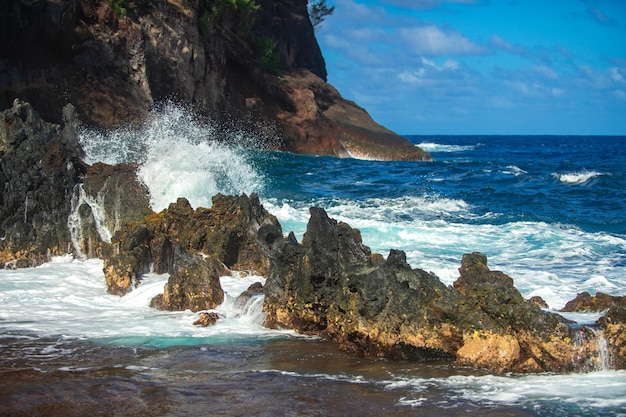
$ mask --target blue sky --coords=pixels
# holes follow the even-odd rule
[[[336,8],[318,30],[317,37],[326,61],[329,81],[347,98],[365,108],[376,121],[401,134],[593,134],[626,135],[626,0],[329,0]]]

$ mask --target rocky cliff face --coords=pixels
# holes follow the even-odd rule
[[[0,114],[0,265],[15,266],[32,266],[46,261],[50,255],[66,254],[71,247],[70,233],[67,226],[69,214],[71,210],[71,198],[74,194],[78,178],[85,172],[86,166],[80,161],[81,149],[69,125],[64,129],[57,125],[51,125],[43,121],[29,104],[16,100],[12,108]]]
[[[75,130],[76,118],[71,106],[64,109],[64,126],[45,122],[29,103],[15,100],[12,107],[0,114],[0,267],[23,266],[35,266],[49,260],[50,256],[72,253],[79,257],[94,257],[103,256],[112,237],[126,222],[136,222],[142,219],[150,212],[147,188],[137,181],[135,167],[129,165],[109,166],[102,164],[89,166],[81,161],[82,152]]]
[[[172,100],[183,103],[218,122],[233,120],[257,136],[260,145],[297,152],[382,159],[429,160],[429,156],[397,135],[375,123],[363,109],[344,99],[326,81],[325,64],[308,18],[307,0],[259,0],[255,2],[229,2],[221,0],[128,0],[115,10],[104,0],[77,0],[37,1],[17,0],[0,3],[0,108],[8,108],[16,97],[28,101],[50,122],[60,123],[60,108],[69,103],[74,104],[83,122],[104,128],[139,120],[159,101]]]

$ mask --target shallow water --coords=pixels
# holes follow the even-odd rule
[[[37,268],[0,272],[0,415],[94,416],[105,415],[281,415],[314,416],[359,415],[526,416],[577,415],[618,416],[626,411],[626,371],[607,371],[568,375],[512,375],[494,376],[482,371],[440,362],[400,362],[360,358],[342,352],[325,340],[262,327],[263,315],[258,298],[238,310],[234,302],[237,295],[262,277],[225,276],[221,280],[227,296],[224,304],[214,310],[223,316],[214,327],[201,328],[191,325],[198,315],[190,312],[160,312],[149,308],[149,301],[166,283],[165,276],[149,275],[138,289],[122,297],[106,294],[101,260],[75,261],[67,256]],[[578,315],[577,320],[593,320],[596,316]]]

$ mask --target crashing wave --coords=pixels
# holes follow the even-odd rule
[[[88,130],[82,132],[79,139],[85,151],[85,162],[90,164],[101,162],[109,164],[128,163],[139,163],[138,177],[149,189],[152,208],[157,211],[167,208],[170,203],[181,197],[187,198],[194,207],[210,207],[212,197],[218,193],[235,195],[257,193],[261,192],[264,186],[264,178],[251,161],[249,152],[240,145],[244,140],[247,148],[254,138],[244,138],[242,132],[235,129],[225,140],[219,140],[216,128],[209,123],[200,120],[187,110],[170,104],[154,111],[151,118],[143,125],[137,128],[122,128],[107,132]]]
[[[553,174],[559,181],[563,183],[575,185],[579,185],[587,183],[591,180],[600,176],[604,174],[596,171],[581,171],[577,172],[560,174],[557,173]]]
[[[475,149],[478,145],[451,145],[441,144],[430,142],[423,142],[417,145],[417,146],[428,152],[442,152],[451,153],[456,152],[471,151]]]

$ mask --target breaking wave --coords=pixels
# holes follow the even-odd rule
[[[423,142],[417,145],[419,147],[425,151],[430,152],[444,152],[448,153],[455,152],[471,151],[475,149],[478,145],[453,145],[441,144],[430,142]]]
[[[579,171],[581,172],[565,173],[561,174],[557,173],[553,174],[559,181],[566,184],[579,185],[588,183],[592,180],[604,174],[594,171]]]
[[[137,127],[125,127],[106,132],[84,129],[79,139],[86,153],[85,162],[90,164],[101,162],[109,164],[128,163],[139,163],[138,178],[149,188],[152,209],[159,212],[180,197],[186,197],[194,207],[211,207],[211,197],[219,193],[238,195],[244,193],[248,194],[261,192],[264,186],[264,177],[251,160],[251,154],[241,144],[248,146],[257,139],[251,135],[235,130],[224,140],[218,140],[217,128],[208,121],[202,121],[191,112],[170,103],[154,111],[145,123]]]

